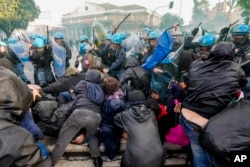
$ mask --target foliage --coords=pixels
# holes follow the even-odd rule
[[[250,16],[250,1],[248,0],[238,0],[238,5],[243,9],[243,13],[242,11],[241,15],[245,20],[245,24],[249,24]]]
[[[184,24],[184,23],[183,19],[179,17],[176,15],[168,13],[167,13],[162,17],[161,22],[159,28],[161,29],[165,29],[172,26],[176,23],[178,23],[180,26]]]
[[[234,8],[237,6],[238,0],[224,0],[224,2],[229,8],[228,15],[227,13],[227,18],[228,20],[229,16]]]
[[[26,29],[28,25],[29,22],[34,20],[39,17],[40,11],[39,7],[35,4],[34,0],[0,0],[0,29],[1,29],[5,32],[7,36],[10,36],[12,32],[16,29]]]
[[[205,19],[203,18],[207,18],[207,14],[209,10],[209,2],[206,0],[193,0],[194,4],[193,10],[192,21],[191,20],[190,25],[195,26],[196,26],[201,22]]]

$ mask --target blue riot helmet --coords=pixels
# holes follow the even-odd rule
[[[233,38],[235,43],[241,44],[248,40],[249,34],[250,29],[248,25],[244,24],[238,24],[240,25],[235,26],[231,32]]]
[[[45,45],[44,40],[40,38],[36,38],[33,43],[34,47],[37,48],[43,48]]]
[[[199,39],[199,44],[204,47],[210,47],[214,45],[216,41],[215,35],[211,34],[207,34],[203,36],[202,36],[200,40]]]
[[[84,35],[83,35],[81,36],[80,37],[80,43],[82,43],[89,40],[88,36]]]
[[[91,46],[90,45],[85,43],[81,43],[79,47],[79,54],[83,55],[84,54],[90,51],[91,50],[92,50]]]
[[[121,35],[118,33],[114,33],[116,34],[113,34],[111,38],[111,42],[114,44],[121,44],[122,40]]]
[[[18,41],[16,40],[18,39],[11,37],[10,38],[9,37],[7,41],[8,43],[9,44],[14,44]]]
[[[216,40],[215,35],[211,34],[207,34],[203,36],[202,36],[200,40],[199,39],[199,43],[201,47],[200,48],[200,52],[199,50],[198,56],[204,59],[207,59],[209,55],[209,52],[213,45],[215,44]]]
[[[155,31],[151,31],[153,32],[150,32],[148,36],[148,40],[157,39],[158,37],[158,33]]]
[[[126,39],[126,35],[127,36],[125,32],[120,32],[120,37],[121,35],[122,40]]]
[[[60,32],[56,32],[53,36],[54,39],[64,39],[64,34]]]

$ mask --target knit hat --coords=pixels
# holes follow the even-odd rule
[[[67,77],[71,75],[76,73],[75,69],[70,67],[68,68],[67,69],[65,73],[66,78]]]
[[[143,92],[139,90],[135,90],[131,92],[130,91],[128,98],[130,104],[134,105],[143,104],[145,101],[145,96]]]

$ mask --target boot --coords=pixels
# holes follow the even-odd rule
[[[103,161],[101,157],[99,156],[97,157],[93,157],[93,159],[94,167],[102,167],[103,165]]]

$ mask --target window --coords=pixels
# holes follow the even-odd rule
[[[88,6],[85,6],[85,11],[88,11]]]

